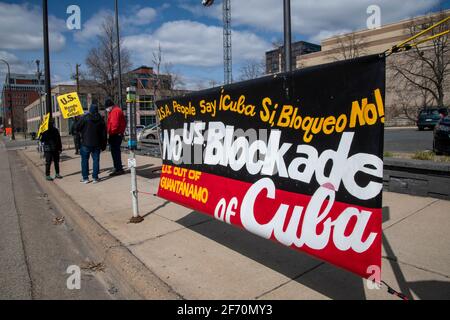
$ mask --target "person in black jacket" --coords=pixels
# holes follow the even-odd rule
[[[89,183],[89,159],[92,154],[93,162],[93,182],[95,183],[99,182],[100,158],[100,153],[106,149],[107,142],[106,129],[105,123],[98,111],[98,107],[95,103],[90,106],[89,112],[77,123],[76,130],[80,135],[81,141],[81,145],[80,152],[81,156],[82,178],[81,183]]]
[[[77,155],[79,154],[80,146],[80,135],[78,131],[77,133],[76,127],[77,129],[77,124],[80,120],[80,116],[76,116],[72,125],[71,132],[70,132],[73,137],[74,144],[75,150],[75,155]]]
[[[60,154],[62,151],[62,146],[60,134],[57,128],[54,127],[53,119],[49,120],[48,130],[42,133],[40,140],[43,144],[44,154],[46,163],[45,164],[45,173],[47,181],[52,181],[53,179],[50,175],[50,170],[52,161],[53,161],[55,170],[55,179],[62,179],[59,168]]]

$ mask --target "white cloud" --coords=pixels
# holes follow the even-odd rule
[[[42,13],[38,7],[25,4],[21,5],[4,3],[0,2],[0,49],[15,50],[32,50],[41,49],[43,45],[42,29]],[[58,19],[53,16],[49,16],[49,38],[51,50],[59,51],[65,46],[66,40],[63,34],[66,30],[65,21]]]
[[[83,23],[80,30],[75,33],[74,37],[77,42],[85,42],[94,39],[101,34],[102,26],[105,20],[108,16],[112,16],[114,13],[108,10],[101,10],[95,14],[90,18]]]
[[[135,25],[146,25],[152,22],[156,17],[156,10],[152,8],[148,7],[147,8],[143,8],[138,11],[135,16],[129,16],[127,19],[126,17],[124,22],[125,24],[129,23]]]
[[[95,40],[96,37],[102,33],[102,25],[107,17],[114,17],[114,12],[110,10],[101,10],[95,14],[84,23],[83,24],[81,30],[75,33],[75,40],[78,42],[84,42],[92,40]],[[137,10],[135,14],[131,15],[121,16],[119,17],[119,21],[121,26],[121,30],[123,31],[130,27],[147,25],[153,22],[156,17],[157,13],[155,9],[149,7],[145,7]]]
[[[27,63],[20,59],[14,54],[6,51],[0,50],[0,59],[3,59],[7,61],[10,66],[10,69],[11,73],[26,73],[30,72],[30,63]],[[7,70],[6,66],[2,63],[0,65],[1,74],[0,80],[4,80],[4,74]]]
[[[366,21],[368,17],[366,11],[368,6],[374,4],[373,0],[291,0],[292,27],[294,34],[301,34],[314,39],[321,39],[320,33],[334,35],[337,30],[354,30],[366,28]],[[237,26],[246,26],[261,30],[282,32],[283,24],[283,2],[279,0],[250,0],[240,1],[232,0],[231,4],[232,10],[232,25]],[[432,9],[440,4],[441,0],[377,0],[375,3],[380,6],[382,22],[384,24],[412,17]],[[205,8],[200,5],[192,5],[183,3],[179,6],[198,16],[202,15],[222,19],[222,6],[218,4],[211,7]]]
[[[151,64],[152,54],[157,48],[160,43],[165,61],[180,65],[206,67],[217,66],[222,64],[222,47],[223,31],[221,27],[214,26],[210,26],[197,22],[185,20],[166,22],[152,34],[142,34],[125,37],[123,45],[131,51],[141,63]],[[233,57],[234,61],[240,61],[261,58],[265,51],[270,48],[270,44],[263,39],[250,32],[234,31],[232,35],[233,39]]]

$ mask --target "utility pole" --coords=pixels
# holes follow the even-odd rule
[[[38,86],[39,102],[39,108],[40,124],[42,124],[43,120],[42,100],[41,80],[40,60],[37,59],[36,61],[37,71]],[[40,157],[42,157],[42,154],[43,148],[41,143],[38,138],[38,152],[40,153]]]
[[[43,120],[42,99],[42,91],[40,87],[41,87],[41,77],[40,64],[40,60],[36,60],[37,72],[38,87],[39,99],[39,113],[41,124]]]
[[[81,66],[80,64],[76,64],[76,88],[77,94],[80,94],[79,79],[79,67]]]
[[[45,83],[46,105],[46,112],[49,113],[49,118],[52,119],[52,106],[51,102],[52,98],[51,93],[50,70],[49,42],[48,19],[48,0],[42,0],[43,8],[43,39],[44,53],[45,75]]]
[[[115,0],[115,17],[116,37],[116,43],[118,62],[118,94],[119,104],[120,108],[123,108],[122,91],[122,70],[121,65],[120,44],[119,23],[118,4],[118,0]]]
[[[284,0],[284,37],[285,59],[285,71],[287,72],[291,72],[292,70],[291,39],[291,1],[289,0]]]

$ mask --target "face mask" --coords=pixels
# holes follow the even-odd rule
[[[112,111],[112,107],[109,107],[106,109],[108,113]]]

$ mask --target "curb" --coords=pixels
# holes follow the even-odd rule
[[[440,163],[429,161],[410,159],[405,159],[385,158],[384,163],[383,180],[384,190],[394,192],[418,196],[429,197],[446,200],[450,200],[450,190],[448,187],[450,184],[450,163]]]
[[[86,211],[82,208],[56,184],[46,181],[44,175],[31,159],[28,158],[24,152],[18,151],[19,156],[24,160],[32,176],[42,190],[48,194],[49,198],[59,212],[64,214],[65,218],[71,223],[78,233],[86,242],[90,249],[98,256],[103,258],[103,263],[109,267],[113,273],[123,294],[133,299],[164,300],[179,300],[183,298],[177,293],[173,289],[150,270],[117,239],[113,236],[103,227]]]

